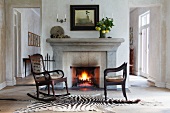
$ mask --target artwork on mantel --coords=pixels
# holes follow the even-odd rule
[[[28,46],[31,46],[40,47],[40,36],[34,33],[30,32],[28,32]]]
[[[70,27],[71,31],[86,30],[95,30],[96,23],[99,21],[99,5],[70,5]]]

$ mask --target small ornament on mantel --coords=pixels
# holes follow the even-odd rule
[[[50,33],[51,34],[50,37],[53,38],[70,38],[70,36],[66,35],[64,35],[64,29],[60,26],[55,26],[51,28]]]
[[[113,38],[109,36],[109,37],[106,38]]]

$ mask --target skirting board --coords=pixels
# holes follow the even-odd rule
[[[166,83],[164,82],[159,82],[150,77],[148,77],[148,81],[150,81],[156,84],[154,85],[157,87],[165,88],[166,87]]]
[[[170,83],[166,83],[166,88],[170,89]]]
[[[16,85],[16,81],[6,81],[6,85],[8,86],[12,86]]]
[[[4,83],[0,83],[0,90],[6,87],[6,85],[7,87],[6,82],[2,82]]]
[[[156,80],[155,85],[157,87],[165,88],[166,87],[166,83],[164,82],[157,82]]]

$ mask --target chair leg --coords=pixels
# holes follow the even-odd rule
[[[48,95],[50,95],[50,84],[47,85],[48,91]]]
[[[39,87],[40,86],[36,85],[37,94],[37,98],[39,98]]]
[[[125,87],[125,84],[122,84],[122,89],[123,95],[125,98],[127,102],[126,90]]]
[[[107,100],[107,90],[106,92],[107,88],[107,87],[104,83],[104,89],[105,101]]]
[[[53,96],[55,97],[54,85],[54,83],[53,81],[51,85],[52,87]]]
[[[68,90],[67,79],[66,79],[65,84],[67,93],[68,95]]]

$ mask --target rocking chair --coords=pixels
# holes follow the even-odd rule
[[[67,77],[64,77],[64,72],[61,70],[46,71],[45,68],[43,57],[41,54],[35,54],[33,55],[29,56],[29,57],[31,64],[31,71],[34,78],[36,87],[36,92],[37,90],[36,96],[33,95],[29,93],[27,93],[27,95],[35,99],[45,101],[50,101],[55,100],[55,97],[58,96],[65,96],[71,94],[69,93],[68,92],[67,81]],[[54,86],[56,83],[60,83],[61,82],[65,82],[66,92],[68,93],[60,95],[55,95]],[[48,89],[48,94],[39,91],[39,86],[43,86],[45,85]],[[39,94],[41,94],[45,96],[47,96],[46,98],[45,98],[41,97],[40,99]],[[50,95],[50,84],[51,86],[53,95]],[[48,99],[47,97],[48,97],[49,97]]]

